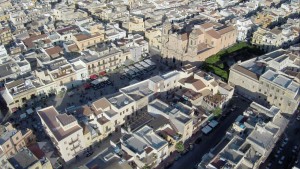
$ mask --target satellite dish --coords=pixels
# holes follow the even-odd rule
[[[25,86],[31,86],[32,84],[33,83],[29,80],[25,80]]]
[[[112,104],[116,104],[117,103],[117,99],[115,98],[111,98],[111,100],[110,100]]]
[[[126,105],[130,102],[126,99],[124,101],[125,106]]]

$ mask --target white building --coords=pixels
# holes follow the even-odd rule
[[[65,162],[69,162],[82,152],[85,147],[83,132],[82,128],[78,123],[74,116],[65,114],[59,114],[56,109],[52,106],[42,109],[37,112],[41,120],[45,130],[47,134],[51,139],[51,140],[56,148],[59,152],[60,154],[59,155],[63,158]]]
[[[163,139],[156,134],[153,130],[153,129],[146,125],[145,126],[138,130],[134,132],[128,131],[123,130],[124,135],[121,139],[121,149],[129,155],[129,159],[126,161],[134,161],[139,168],[143,168],[145,166],[155,167],[163,160],[169,156],[168,146],[168,142]]]
[[[6,50],[4,46],[5,45],[0,45],[0,64],[2,64],[10,60],[9,55],[8,55]]]
[[[235,26],[237,29],[238,34],[237,39],[239,41],[247,41],[250,36],[251,36],[254,26],[254,25],[251,20],[251,19],[247,18],[249,19],[244,18],[240,18],[236,20]]]

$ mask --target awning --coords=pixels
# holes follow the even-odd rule
[[[98,78],[98,76],[94,74],[90,76],[90,79],[94,80]]]
[[[68,96],[71,96],[75,94],[73,93],[75,92],[71,91],[69,93],[68,91]]]
[[[19,108],[16,107],[12,108],[12,112],[16,112],[18,109]]]
[[[91,87],[92,86],[88,83],[86,83],[85,85],[84,83],[84,88],[87,89]]]
[[[101,71],[103,72],[99,72],[100,77],[101,76],[105,76],[106,75],[106,71]]]
[[[20,115],[21,120],[22,119],[26,118],[26,114],[24,113]]]
[[[31,109],[27,109],[26,112],[28,114],[32,114],[33,112],[34,111],[30,108]]]

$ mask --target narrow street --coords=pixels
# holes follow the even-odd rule
[[[296,118],[299,113],[296,113],[291,119],[287,127],[281,138],[276,144],[272,152],[265,162],[261,164],[260,169],[277,169],[279,168],[284,169],[288,169],[292,168],[297,157],[299,153],[300,143],[300,134],[299,136],[300,128],[300,122]],[[287,144],[283,147],[282,148],[282,143],[283,141],[287,136],[288,140]],[[292,152],[294,146],[298,146],[298,150],[296,152]],[[281,158],[282,158],[284,157],[283,163],[281,164],[278,163]],[[283,150],[281,151],[279,152],[281,153],[277,153],[281,148]],[[275,157],[276,153],[278,156],[279,157]]]
[[[244,101],[242,98],[238,97],[234,97],[232,100],[235,105],[237,106],[237,110],[231,113],[222,121],[221,121],[219,125],[210,135],[206,136],[203,135],[203,138],[201,143],[197,145],[197,144],[194,145],[194,149],[189,152],[185,155],[181,157],[178,161],[175,161],[171,168],[172,169],[191,169],[195,167],[201,160],[203,155],[207,153],[218,144],[225,135],[228,128],[230,128],[235,119],[241,114],[248,108],[250,104],[248,101]]]

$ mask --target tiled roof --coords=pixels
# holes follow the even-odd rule
[[[82,128],[77,124],[72,127],[68,129],[64,129],[62,128],[57,120],[57,116],[60,115],[57,111],[52,105],[51,107],[49,107],[39,110],[38,113],[41,118],[58,141],[59,141],[67,137],[75,132],[76,132]],[[73,120],[67,120],[70,122]],[[63,120],[62,118],[61,120]]]
[[[100,98],[102,99],[97,100],[92,103],[93,106],[97,111],[102,109],[103,110],[109,107],[110,107],[110,102],[105,98]]]
[[[213,29],[206,32],[206,33],[212,37],[216,39],[222,38],[221,37],[219,33],[215,30]]]
[[[237,71],[250,77],[256,80],[258,80],[258,75],[257,75],[254,73],[239,65],[235,65],[231,68]]]

